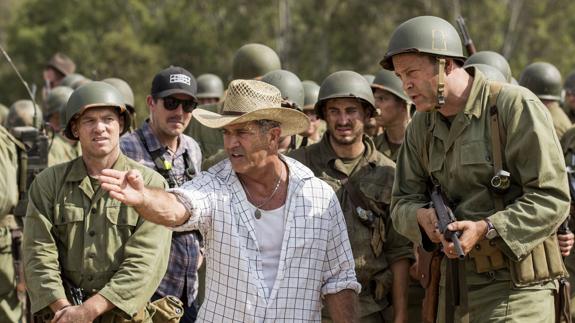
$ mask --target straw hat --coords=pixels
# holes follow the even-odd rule
[[[282,132],[281,136],[288,136],[301,133],[308,129],[309,125],[309,120],[305,114],[296,110],[281,107],[282,97],[280,91],[275,87],[271,85],[260,81],[252,80],[235,80],[230,83],[225,97],[219,108],[220,114],[198,108],[193,111],[193,117],[197,119],[200,123],[210,128],[220,128],[230,125],[259,120],[270,120],[280,122]]]

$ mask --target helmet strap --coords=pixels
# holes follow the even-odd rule
[[[443,58],[438,58],[438,77],[437,98],[437,102],[438,106],[437,109],[440,109],[445,103],[444,86],[445,88],[445,68],[446,60]]]

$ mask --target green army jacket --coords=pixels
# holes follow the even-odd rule
[[[75,285],[91,293],[99,293],[117,307],[125,315],[131,316],[143,308],[159,284],[167,267],[171,237],[171,232],[166,228],[144,220],[135,210],[111,198],[101,189],[94,192],[82,158],[48,168],[37,176],[29,191],[29,203],[24,226],[24,240],[23,244],[25,275],[33,313],[41,310],[56,300],[66,297],[60,276],[60,272]],[[120,154],[113,168],[117,170],[137,169],[142,173],[146,186],[166,188],[166,183],[160,175]]]
[[[209,128],[201,124],[193,117],[186,129],[185,128],[185,133],[197,141],[202,152],[203,159],[205,160],[216,154],[223,149],[223,136],[220,129]],[[199,107],[201,108],[218,114],[219,104],[207,104]],[[212,163],[212,165],[216,163]]]
[[[366,148],[362,159],[351,174],[347,173],[341,159],[337,157],[329,142],[329,133],[325,133],[321,141],[315,144],[292,151],[287,155],[301,162],[312,170],[315,176],[325,181],[333,188],[336,193],[345,217],[349,237],[356,266],[356,273],[358,281],[362,284],[361,298],[373,293],[371,286],[377,281],[389,274],[389,265],[401,259],[413,258],[413,250],[409,241],[393,228],[389,214],[389,206],[395,167],[393,162],[375,149],[373,142],[369,137],[364,136],[363,141]],[[358,215],[358,207],[347,188],[342,183],[346,181],[354,187],[362,204],[361,208],[369,210],[382,219],[381,238],[383,242],[383,253],[376,256],[371,245],[373,229],[363,224]],[[362,301],[361,317],[367,314],[366,310],[372,313],[383,309],[372,301]]]
[[[390,159],[395,162],[397,159],[397,157],[399,149],[399,145],[390,144],[387,137],[385,130],[384,131],[384,132],[378,135],[373,139],[374,143],[376,149]]]
[[[18,200],[17,171],[18,167],[18,159],[17,148],[15,144],[16,140],[4,127],[0,126],[0,191],[1,189],[0,198],[0,221],[4,215],[8,214],[16,204]]]
[[[48,166],[52,166],[58,164],[72,160],[80,156],[81,152],[80,144],[79,142],[73,143],[68,142],[60,133],[55,134],[50,144],[50,148],[48,158]]]
[[[567,130],[571,128],[572,124],[569,118],[559,105],[559,102],[553,102],[547,106],[551,115],[553,122],[554,127],[558,137],[561,139]]]
[[[495,212],[494,200],[490,187],[490,180],[495,173],[492,158],[491,135],[488,100],[490,87],[483,75],[475,69],[475,78],[465,107],[453,120],[450,128],[438,112],[417,112],[408,127],[405,141],[399,151],[396,174],[391,204],[393,223],[399,232],[419,245],[422,240],[421,231],[416,218],[417,209],[428,206],[429,199],[428,194],[429,172],[442,187],[452,205],[455,216],[458,220],[480,220],[488,217],[501,236],[499,248],[512,260],[520,260],[529,254],[533,248],[552,235],[568,213],[570,201],[564,162],[558,139],[553,128],[551,117],[547,109],[530,91],[518,86],[504,85],[498,95],[496,100],[503,131],[507,134],[503,156],[504,168],[511,173],[511,187],[503,197],[506,206],[503,211]],[[428,167],[425,167],[424,153],[427,154]]]

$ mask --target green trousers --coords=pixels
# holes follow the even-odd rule
[[[18,323],[22,317],[23,313],[22,308],[22,304],[19,300],[16,288],[15,275],[12,254],[12,242],[10,232],[8,227],[0,227],[0,322],[5,323]]]

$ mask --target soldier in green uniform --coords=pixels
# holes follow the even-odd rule
[[[197,79],[198,91],[197,95],[198,103],[201,105],[212,104],[218,104],[223,96],[224,90],[223,83],[219,76],[209,73],[200,75]]]
[[[44,115],[46,116],[46,120],[51,129],[51,140],[49,145],[48,160],[48,166],[51,166],[72,160],[78,157],[81,152],[80,144],[76,141],[72,141],[62,135],[62,130],[65,126],[65,122],[63,119],[63,113],[67,102],[73,91],[72,88],[62,86],[58,86],[50,91],[45,103]]]
[[[390,192],[394,176],[394,163],[375,149],[373,142],[364,132],[364,125],[375,112],[373,95],[369,84],[361,75],[351,71],[339,71],[328,76],[320,86],[319,99],[315,106],[316,115],[326,121],[327,131],[320,142],[291,152],[289,155],[309,167],[317,177],[327,182],[336,192],[346,219],[352,250],[356,265],[356,275],[363,288],[358,298],[360,302],[359,316],[361,322],[402,322],[406,316],[409,259],[413,258],[412,248],[408,240],[397,233],[392,225],[389,213]],[[393,304],[393,319],[388,315]]]
[[[302,83],[304,90],[304,99],[303,112],[307,115],[310,120],[310,126],[306,132],[301,135],[306,137],[309,144],[316,143],[320,141],[322,136],[326,129],[326,126],[324,121],[317,117],[314,107],[318,99],[319,92],[320,86],[313,81],[309,80],[303,80]]]
[[[570,212],[569,227],[572,232],[575,226],[575,202],[574,198],[575,190],[575,127],[572,127],[566,132],[562,138],[561,143],[565,159],[569,181],[571,196],[571,207]],[[568,240],[569,236],[563,239],[562,235],[558,235],[560,244],[563,244],[562,252],[565,264],[569,274],[569,281],[571,286],[575,286],[575,253],[571,252],[566,252],[563,248],[572,247],[572,241]],[[572,320],[575,320],[575,288],[571,288],[571,316]],[[569,232],[567,233],[572,238],[574,234]]]
[[[13,255],[13,238],[12,234],[13,230],[21,227],[11,213],[17,202],[18,198],[17,175],[18,158],[17,153],[16,140],[4,127],[0,126],[0,322],[13,323],[21,322],[23,314],[22,304],[19,298],[17,286],[18,282],[17,280],[19,268],[15,267]]]
[[[465,60],[464,67],[475,64],[483,64],[491,66],[497,69],[505,79],[504,83],[505,82],[511,82],[512,78],[511,68],[506,58],[497,52],[487,50],[485,51],[479,51],[470,56]]]
[[[525,68],[521,74],[519,81],[519,85],[526,87],[530,90],[540,99],[550,112],[554,127],[558,137],[561,138],[568,129],[573,125],[559,104],[561,99],[562,83],[561,75],[558,69],[552,64],[545,62],[537,62],[531,64]]]
[[[564,93],[564,99],[563,108],[565,112],[569,118],[572,123],[575,123],[575,70],[566,77],[563,87]]]
[[[375,100],[375,107],[379,110],[379,114],[375,118],[377,122],[385,131],[374,138],[374,142],[376,149],[394,161],[396,160],[398,150],[403,141],[405,131],[410,120],[410,116],[409,111],[411,104],[409,99],[403,90],[401,81],[393,72],[383,69],[377,73],[374,80],[371,84]]]
[[[30,100],[18,100],[10,106],[6,121],[6,128],[10,130],[15,127],[33,127],[39,129],[43,122],[43,115],[41,110]]]
[[[281,65],[279,57],[275,51],[267,46],[255,43],[252,43],[244,45],[237,50],[234,56],[232,64],[232,79],[260,79],[268,72],[275,70],[280,69]],[[206,127],[193,118],[189,125],[186,129],[185,134],[190,136],[197,141],[201,149],[203,158],[207,159],[223,150],[223,138],[219,130]],[[207,104],[200,108],[217,113],[219,105],[215,104]]]
[[[75,72],[76,66],[72,59],[66,55],[58,52],[54,54],[46,64],[43,70],[43,78],[45,83],[42,92],[42,98],[46,99],[52,89],[62,84],[65,77]]]
[[[24,268],[31,305],[31,311],[40,322],[48,322],[54,315],[53,322],[119,322],[121,318],[130,319],[135,316],[142,322],[151,322],[146,305],[165,272],[169,253],[171,233],[167,229],[144,220],[135,210],[112,199],[100,187],[97,179],[102,169],[111,168],[119,170],[138,169],[149,186],[165,188],[166,182],[159,174],[129,159],[122,154],[119,147],[119,135],[126,131],[129,124],[129,115],[126,111],[122,95],[111,85],[101,82],[92,82],[74,91],[68,101],[64,116],[67,123],[63,133],[70,139],[80,141],[82,145],[82,156],[69,162],[51,167],[40,173],[33,182],[29,192],[29,203],[24,228]],[[81,289],[81,305],[74,304],[70,286]]]
[[[461,69],[464,58],[459,34],[450,23],[438,17],[420,16],[409,20],[398,26],[391,36],[387,52],[381,62],[383,67],[394,71],[402,79],[404,89],[416,106],[417,112],[408,127],[405,140],[399,152],[391,205],[394,226],[403,235],[430,251],[440,243],[447,258],[459,259],[455,245],[438,232],[436,210],[429,207],[429,183],[440,185],[456,220],[447,227],[452,231],[460,231],[460,242],[464,258],[459,261],[442,261],[438,323],[451,318],[463,322],[555,322],[554,294],[557,289],[557,279],[565,275],[555,232],[568,213],[569,199],[565,166],[547,109],[536,96],[525,88],[506,84],[488,82],[478,69]],[[452,290],[445,285],[454,285],[457,280],[460,284],[460,305],[454,310],[453,297],[445,303],[446,292]],[[461,274],[446,276],[446,266]]]

